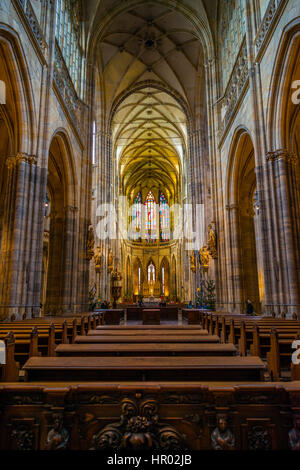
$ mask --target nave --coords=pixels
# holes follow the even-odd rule
[[[157,310],[140,309],[135,320],[126,320],[131,308],[100,311],[92,314],[68,318],[52,318],[0,323],[0,336],[7,344],[7,365],[2,367],[0,393],[4,416],[3,425],[8,427],[10,435],[2,434],[1,449],[52,449],[61,448],[77,450],[95,449],[104,451],[139,450],[178,451],[219,449],[215,436],[229,435],[229,449],[264,450],[290,449],[290,438],[299,392],[300,366],[292,366],[288,347],[300,330],[300,321],[283,318],[276,319],[220,314],[197,309],[177,308],[177,320],[168,320],[168,306]],[[152,437],[151,446],[145,437],[149,431]],[[52,433],[61,435],[60,441],[51,438]],[[132,427],[128,440],[123,439]]]

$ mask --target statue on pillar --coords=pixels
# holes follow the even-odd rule
[[[94,254],[94,249],[95,241],[94,234],[94,230],[92,225],[90,225],[89,228],[88,232],[87,247],[87,259],[90,260],[93,258]]]
[[[100,273],[101,272],[102,262],[102,254],[100,248],[101,247],[97,247],[96,252],[94,256],[95,268],[96,273]]]
[[[217,238],[216,233],[212,225],[210,224],[208,227],[208,240],[207,244],[209,253],[210,255],[213,259],[217,259],[218,256],[217,251]]]
[[[113,255],[111,249],[108,256],[108,265],[107,269],[110,274],[113,270]]]
[[[192,255],[190,255],[190,268],[193,273],[197,272],[196,271],[196,261],[194,251]]]
[[[204,268],[208,268],[209,264],[210,254],[206,245],[205,245],[201,248],[200,253],[200,263]]]

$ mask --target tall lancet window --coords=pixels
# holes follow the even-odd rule
[[[57,0],[56,13],[56,40],[74,86],[77,93],[81,96],[82,74],[82,54],[81,33],[80,2],[73,0]]]
[[[151,243],[157,242],[156,241],[156,229],[157,225],[156,218],[156,204],[154,196],[152,192],[150,191],[147,196],[145,202],[145,236],[146,242]]]
[[[155,267],[153,263],[151,262],[148,266],[148,282],[155,282],[156,278],[155,273]]]
[[[168,204],[166,198],[162,192],[160,194],[160,236],[162,241],[168,241],[170,238],[170,212]]]
[[[142,217],[142,196],[140,192],[135,196],[134,203],[132,207],[132,240],[136,240],[137,241],[141,239]]]

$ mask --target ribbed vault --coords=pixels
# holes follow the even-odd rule
[[[143,194],[152,188],[163,189],[168,199],[173,201],[177,200],[180,187],[180,178],[183,161],[186,151],[186,116],[178,103],[170,94],[149,86],[129,95],[120,105],[113,121],[113,138],[120,178],[121,192],[126,195],[132,200],[139,189]]]
[[[156,81],[176,91],[185,101],[193,114],[199,104],[199,86],[204,77],[203,62],[203,50],[196,26],[184,15],[168,6],[149,1],[129,9],[113,19],[104,31],[98,44],[98,65],[101,76],[102,88],[101,92],[107,118],[115,99],[134,84],[143,81]]]

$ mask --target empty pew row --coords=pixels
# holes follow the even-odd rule
[[[77,335],[75,339],[74,343],[114,343],[118,344],[127,343],[198,343],[220,343],[220,338],[215,335],[196,334],[192,335],[176,334],[154,334],[150,335],[144,334],[127,335],[115,334],[107,335],[98,330],[90,330],[86,336]]]
[[[264,364],[258,357],[214,357],[210,356],[200,357],[160,357],[154,356],[148,357],[139,356],[135,357],[126,357],[126,362],[123,357],[89,357],[87,362],[86,357],[31,357],[23,367],[26,381],[31,382],[45,381],[49,382],[82,381],[110,381],[168,381],[172,382],[180,380],[189,381],[201,380],[206,381],[262,381],[264,377]]]
[[[55,351],[57,357],[32,357],[28,360],[23,368],[26,380],[30,382],[40,381],[74,381],[78,380],[95,381],[157,381],[164,380],[171,381],[184,380],[189,381],[200,380],[229,381],[236,380],[263,381],[265,367],[262,361],[256,357],[240,357],[236,355],[236,348],[230,344],[221,344],[218,336],[209,334],[200,327],[170,329],[166,328],[128,329],[122,327],[109,329],[98,326],[98,329],[88,331],[87,335],[80,335],[76,336],[73,344],[64,344],[58,345]]]
[[[255,321],[242,318],[235,319],[231,316],[214,317],[214,324],[207,322],[204,314],[204,319],[202,325],[207,327],[209,332],[220,335],[222,344],[228,342],[238,345],[239,352],[241,356],[245,356],[249,353],[253,356],[257,356],[266,359],[271,380],[280,380],[282,377],[282,371],[293,369],[291,366],[292,351],[292,344],[299,333],[300,326],[299,321],[274,319],[267,318],[266,320]]]
[[[230,344],[210,343],[123,343],[119,344],[111,343],[97,343],[88,343],[64,344],[58,345],[55,351],[57,356],[72,357],[89,357],[136,356],[169,356],[237,356],[236,346]]]
[[[78,334],[85,335],[90,328],[96,328],[101,323],[101,317],[89,316],[67,321],[42,324],[39,321],[35,326],[34,322],[20,325],[14,325],[10,323],[0,324],[0,340],[4,340],[7,335],[12,332],[14,336],[14,348],[15,360],[22,365],[26,362],[28,358],[34,355],[47,356],[51,356],[55,355],[55,349],[56,345],[61,343],[66,344],[74,342],[75,338]]]

